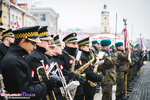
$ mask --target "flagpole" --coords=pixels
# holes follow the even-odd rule
[[[140,76],[141,74],[141,69],[142,61],[140,59]],[[140,52],[141,52],[141,47],[142,49],[141,44],[141,33],[140,36]],[[140,54],[141,54],[141,53],[140,53]]]
[[[126,24],[127,19],[123,19],[124,25],[125,25],[124,34],[124,52],[125,50],[125,49],[127,45],[127,29],[126,31],[127,22]],[[127,74],[125,74],[125,98],[127,98]],[[125,63],[125,67],[127,70],[127,63]]]
[[[116,14],[116,24],[115,35],[115,42],[116,44],[116,40],[117,28],[117,12]]]

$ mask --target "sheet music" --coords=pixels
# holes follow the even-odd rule
[[[105,53],[105,52],[100,51],[98,54],[99,58],[102,59]]]
[[[73,81],[69,83],[65,88],[65,89],[70,90],[71,90],[80,85],[79,81]]]
[[[80,51],[78,50],[76,58],[76,59],[78,62],[81,56],[82,52],[83,51]]]

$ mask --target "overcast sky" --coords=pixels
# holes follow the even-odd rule
[[[117,12],[117,33],[121,33],[124,27],[124,25],[123,18],[127,18],[127,29],[131,40],[132,26],[133,24],[133,35],[132,39],[134,40],[139,37],[140,32],[141,34],[141,36],[145,38],[149,38],[150,40],[150,30],[149,32],[150,26],[150,0],[32,0],[33,2],[35,1],[37,2],[38,1],[42,2],[39,4],[46,7],[47,6],[48,6],[54,9],[59,15],[58,23],[59,29],[64,30],[70,28],[75,28],[75,27],[79,28],[83,28],[87,30],[91,28],[95,27],[97,28],[93,31],[100,31],[101,24],[101,12],[103,9],[104,4],[106,4],[110,15],[109,21],[110,25],[110,31],[111,33],[115,33],[116,15]]]

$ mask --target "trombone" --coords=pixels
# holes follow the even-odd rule
[[[70,93],[69,90],[66,89],[65,87],[67,86],[66,81],[61,70],[58,65],[57,62],[53,62],[50,67],[48,68],[47,73],[49,76],[51,72],[52,74],[58,75],[61,78],[61,82],[62,82],[63,87],[60,87],[60,91],[63,97],[65,97],[67,100],[73,100],[73,99]],[[56,69],[54,70],[54,68]],[[55,68],[56,67],[56,68]]]

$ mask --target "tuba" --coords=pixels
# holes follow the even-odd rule
[[[42,76],[39,74],[39,69],[44,69],[45,73],[47,79],[49,80],[49,79],[48,75],[44,66],[44,62],[45,61],[41,60],[42,66],[39,66],[37,69],[37,73],[39,81],[42,82],[43,80]],[[56,97],[53,90],[52,91],[52,96],[54,100],[56,100]],[[50,100],[49,96],[47,94],[46,99],[49,100]]]
[[[88,79],[88,83],[89,83],[91,87],[95,87],[98,83],[99,82],[93,82],[89,80]],[[99,65],[96,65],[93,70],[94,73],[100,74],[97,70],[99,66]],[[95,63],[98,63],[99,61],[99,57],[95,52],[96,58],[97,59]],[[103,64],[99,64],[101,65]]]

